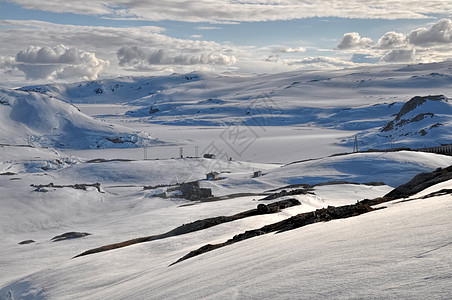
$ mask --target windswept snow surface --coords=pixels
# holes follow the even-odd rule
[[[130,298],[141,299],[221,299],[266,298],[279,299],[384,298],[423,299],[428,298],[446,299],[450,297],[450,266],[452,262],[450,251],[452,237],[450,232],[452,203],[448,195],[422,200],[415,200],[402,203],[398,201],[388,204],[388,208],[348,219],[315,224],[284,233],[264,235],[213,251],[172,266],[168,265],[191,250],[211,241],[214,231],[220,241],[225,239],[224,228],[214,228],[208,233],[198,233],[134,246],[104,253],[68,260],[55,266],[30,275],[1,289],[2,296],[25,297],[40,299],[97,299],[101,298],[118,299]]]

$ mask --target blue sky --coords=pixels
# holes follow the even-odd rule
[[[173,0],[159,1],[121,0],[105,2],[99,0],[83,1],[48,0],[11,0],[0,2],[0,43],[7,46],[0,47],[0,85],[14,84],[21,81],[37,82],[58,81],[68,81],[125,75],[161,74],[177,72],[182,73],[196,71],[216,72],[267,73],[299,69],[346,68],[367,64],[432,62],[449,59],[452,55],[452,2],[439,0],[372,1],[354,0],[345,1],[331,0],[322,1],[292,0],[250,0],[246,1],[226,0]]]

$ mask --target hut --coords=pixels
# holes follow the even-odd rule
[[[253,174],[253,178],[260,177],[262,176],[262,171],[258,170],[260,171],[255,171]]]
[[[216,172],[211,172],[207,174],[206,175],[206,180],[216,180],[220,179],[220,173]]]
[[[215,159],[216,158],[215,154],[214,154],[207,153],[203,155],[203,158],[211,159]]]

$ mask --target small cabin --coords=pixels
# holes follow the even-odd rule
[[[203,155],[203,158],[211,159],[215,159],[216,158],[215,154],[214,154],[207,153]]]
[[[207,174],[206,175],[206,180],[216,180],[220,179],[220,173],[216,172],[211,172]]]
[[[253,178],[260,177],[262,176],[262,171],[258,170],[260,171],[255,171],[253,174]]]

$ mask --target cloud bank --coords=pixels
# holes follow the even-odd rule
[[[385,0],[379,1],[377,6],[375,1],[359,0],[350,0],[346,1],[336,0],[313,1],[305,0],[249,0],[245,1],[231,0],[199,0],[195,1],[187,0],[146,1],[140,0],[113,0],[106,2],[102,0],[80,1],[54,0],[7,0],[25,8],[62,13],[62,12],[79,14],[105,16],[111,18],[125,19],[124,18],[156,21],[169,20],[191,22],[227,23],[244,22],[287,20],[320,17],[360,18],[377,19],[415,19],[426,18],[436,14],[452,14],[452,2],[442,0],[411,0],[399,1]]]
[[[117,54],[120,66],[135,66],[158,65],[198,65],[202,64],[217,65],[228,65],[233,64],[237,61],[234,55],[226,55],[222,53],[191,53],[187,54],[165,49],[143,48],[145,47],[131,46],[133,47],[123,47],[118,50]]]
[[[38,80],[42,79],[51,80],[80,79],[89,80],[96,79],[99,73],[109,62],[97,58],[94,53],[87,52],[80,49],[63,45],[59,45],[55,47],[47,47],[31,46],[17,53],[15,59],[10,57],[0,60],[0,68],[6,71],[17,69],[23,72],[27,80]]]

